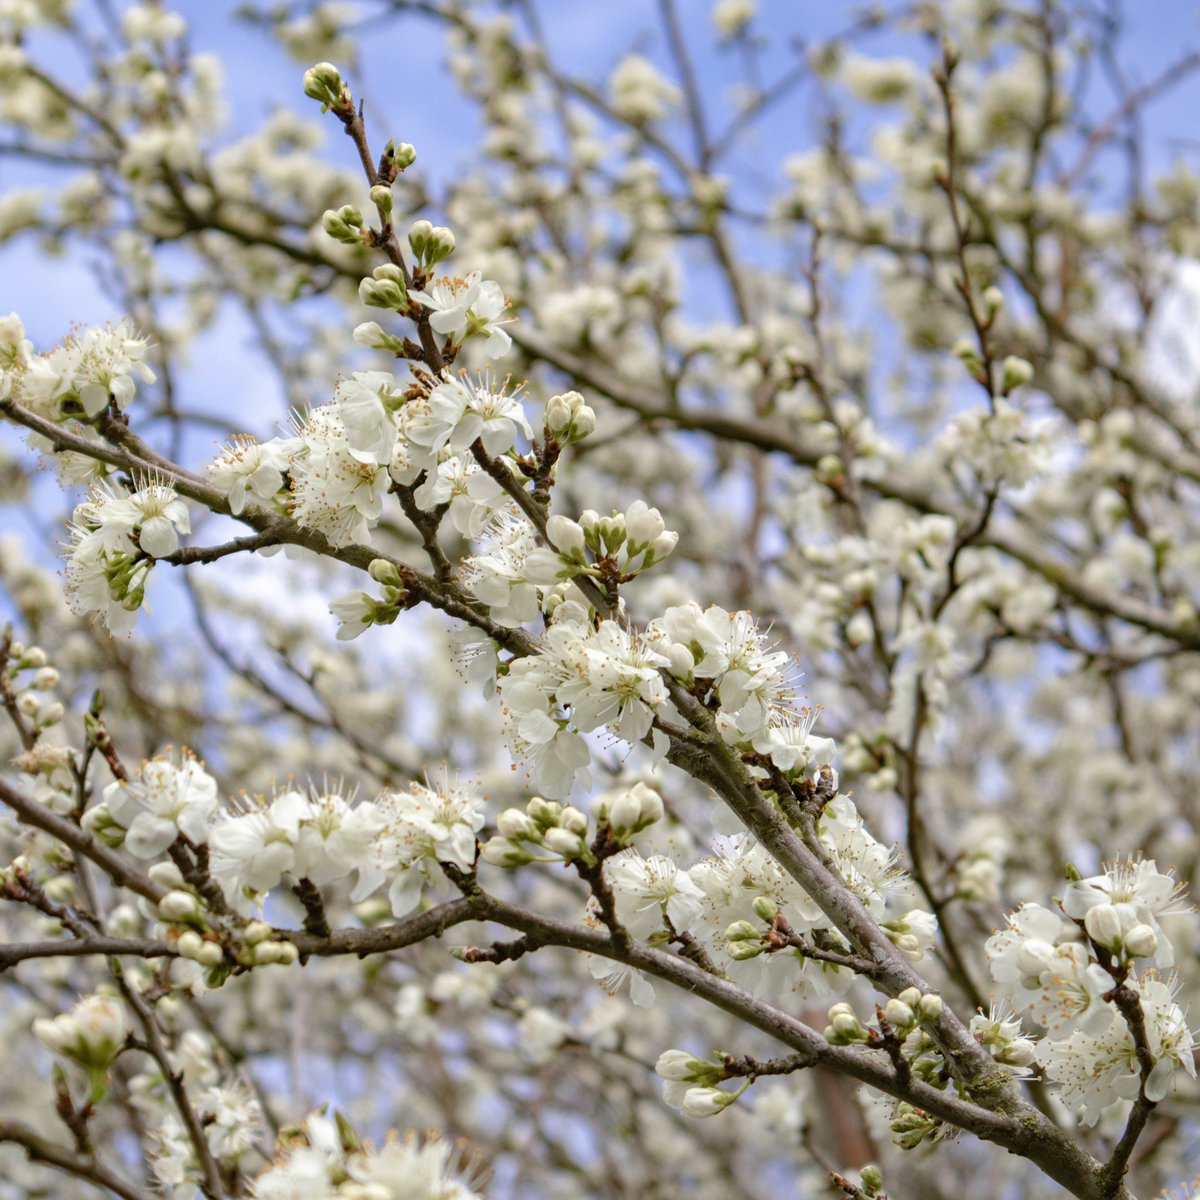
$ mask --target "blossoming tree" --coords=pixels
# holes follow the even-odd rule
[[[230,126],[219,61],[193,49],[181,5],[11,1],[0,6],[0,155],[50,171],[53,184],[0,197],[0,234],[91,262],[123,316],[63,333],[43,345],[17,311],[0,320],[0,412],[28,444],[6,461],[3,486],[45,540],[0,543],[0,579],[12,620],[0,646],[0,697],[6,721],[0,1105],[0,1194],[286,1200],[596,1196],[962,1196],[1118,1198],[1188,1185],[1200,1142],[1190,1004],[1200,941],[1185,891],[1197,875],[1200,419],[1181,317],[1200,223],[1200,177],[1148,133],[1150,106],[1190,84],[1194,52],[1133,83],[1116,8],[989,0],[880,7],[803,41],[785,9],[747,0],[626,6],[647,29],[638,49],[576,71],[555,55],[566,6],[455,0],[246,5],[238,18],[303,62],[291,106]],[[405,143],[403,91],[358,96],[371,47],[398,62],[439,41],[484,133],[464,172],[446,146]],[[247,395],[236,373],[198,370],[233,331],[252,341],[282,403]],[[814,133],[776,168],[765,148],[804,121]],[[62,542],[61,582],[45,559]]]

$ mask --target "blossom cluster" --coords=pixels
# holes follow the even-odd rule
[[[129,633],[145,600],[145,591],[156,559],[168,557],[179,549],[179,534],[190,532],[190,519],[186,505],[171,485],[151,480],[129,493],[103,482],[94,484],[87,499],[75,508],[70,529],[70,542],[66,551],[66,590],[73,609],[80,614],[93,613],[113,633]]]
[[[426,784],[413,782],[406,791],[387,790],[359,803],[335,789],[281,790],[268,797],[242,797],[224,806],[218,802],[216,782],[197,759],[186,752],[149,759],[130,780],[110,783],[101,802],[86,810],[83,825],[113,846],[122,845],[137,858],[149,861],[159,857],[180,838],[206,849],[211,874],[229,906],[244,917],[251,916],[285,877],[320,886],[358,874],[351,898],[362,901],[386,882],[393,913],[400,917],[417,905],[426,886],[445,885],[437,863],[452,863],[468,871],[475,860],[475,835],[484,823],[482,800],[475,790],[447,774]],[[203,900],[191,894],[171,863],[151,868],[180,895],[159,904],[159,916],[178,923],[202,917]],[[256,952],[249,961],[260,962],[275,953],[263,950],[260,936],[247,939]]]
[[[1178,1072],[1195,1078],[1194,1041],[1171,980],[1161,978],[1155,968],[1168,969],[1174,964],[1174,950],[1158,919],[1182,908],[1178,883],[1147,859],[1112,862],[1100,875],[1070,880],[1060,901],[1061,914],[1029,902],[1010,915],[1005,929],[991,936],[986,946],[992,976],[1006,999],[1044,1033],[1037,1043],[1036,1058],[1048,1080],[1060,1086],[1063,1096],[1080,1108],[1085,1124],[1096,1124],[1110,1106],[1126,1103],[1142,1095],[1151,1102],[1163,1099],[1176,1083]],[[1144,1043],[1120,1002],[1122,998],[1140,1010]],[[1141,1054],[1148,1053],[1154,1065],[1146,1075]]]

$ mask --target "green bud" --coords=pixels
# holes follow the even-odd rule
[[[387,587],[402,588],[403,584],[398,569],[395,564],[385,559],[378,558],[371,561],[368,568],[368,574],[376,582]]]
[[[385,279],[363,278],[359,286],[359,298],[367,306],[386,308],[402,311],[407,310],[407,297],[403,285],[398,285],[393,281]]]
[[[1032,380],[1034,373],[1033,366],[1026,359],[1009,355],[1003,360],[1002,369],[1003,390],[1007,393],[1027,384]]]
[[[748,941],[733,941],[727,946],[727,951],[730,957],[737,961],[744,961],[756,957],[765,952],[765,948],[760,942],[756,943]]]
[[[771,896],[762,895],[755,898],[752,906],[755,914],[759,919],[768,922],[772,922],[778,913],[778,905]]]
[[[452,254],[456,245],[455,237],[448,227],[432,227],[425,244],[423,261],[426,268],[432,268]]]
[[[730,941],[761,940],[761,934],[758,928],[751,922],[744,920],[740,920],[733,923],[725,930],[725,938]]]
[[[409,244],[413,254],[418,262],[423,260],[433,229],[432,223],[424,219],[415,222],[410,228],[408,235]]]
[[[370,189],[370,198],[382,215],[386,218],[390,216],[393,208],[393,195],[390,188],[382,184],[377,184]]]
[[[399,171],[405,170],[415,162],[417,155],[414,147],[408,143],[395,143],[390,140],[384,152],[387,157]]]
[[[363,218],[361,212],[353,205],[346,205],[337,210],[327,210],[322,216],[322,227],[331,238],[347,244],[360,245],[362,241]]]
[[[505,868],[514,868],[532,862],[535,856],[521,845],[500,836],[493,836],[482,846],[481,855],[484,860],[493,865]]]
[[[322,104],[322,112],[331,108],[341,111],[352,110],[353,103],[350,91],[342,79],[337,67],[327,62],[320,62],[306,71],[303,78],[303,90],[306,95]]]
[[[883,1179],[881,1169],[876,1164],[869,1164],[861,1168],[860,1175],[861,1186],[866,1196],[873,1199],[879,1195],[883,1187]]]

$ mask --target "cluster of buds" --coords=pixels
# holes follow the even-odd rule
[[[767,924],[768,929],[764,930],[748,920],[739,920],[730,925],[725,932],[727,954],[735,960],[742,961],[755,957],[769,950],[779,949],[781,944],[776,938],[773,945],[772,934],[779,911],[777,902],[769,895],[759,895],[753,902],[753,911],[759,919]]]
[[[303,90],[306,95],[322,104],[322,112],[332,110],[339,114],[353,114],[353,100],[349,87],[342,79],[336,66],[327,62],[321,62],[308,69],[303,76]]]
[[[914,1149],[927,1137],[938,1132],[941,1123],[922,1110],[906,1102],[899,1102],[890,1122],[891,1132],[896,1135],[895,1143],[904,1149]]]
[[[595,411],[588,406],[580,392],[570,391],[565,393],[554,395],[546,402],[544,423],[546,432],[561,446],[579,442],[594,432],[596,425]]]
[[[414,163],[417,156],[415,148],[410,143],[397,143],[390,138],[381,156],[381,175],[389,179],[397,172],[404,171]]]
[[[905,958],[914,962],[921,960],[927,948],[932,945],[936,936],[937,926],[936,916],[926,910],[914,909],[901,916],[882,921],[879,927]]]
[[[371,276],[362,279],[358,288],[360,300],[367,306],[393,309],[401,313],[407,313],[409,305],[403,271],[394,264],[388,263],[376,267]]]
[[[352,205],[345,205],[336,210],[326,210],[322,217],[322,226],[326,234],[335,240],[349,245],[362,245],[364,238],[364,219],[359,209]]]
[[[1140,919],[1136,906],[1129,903],[1102,903],[1089,908],[1083,918],[1083,926],[1088,936],[1096,945],[1122,961],[1138,958],[1153,958],[1159,949],[1159,938],[1154,928]]]
[[[736,1091],[726,1091],[716,1086],[727,1079],[728,1073],[722,1064],[697,1058],[685,1051],[670,1049],[662,1053],[655,1064],[656,1073],[664,1080],[663,1095],[666,1103],[692,1117],[701,1118],[716,1115],[737,1101],[749,1085],[749,1079]]]
[[[536,861],[543,862],[584,860],[592,862],[593,858],[588,848],[587,836],[589,825],[587,815],[577,808],[534,796],[523,811],[514,807],[502,811],[497,820],[498,833],[485,843],[481,852],[484,860],[497,866],[514,867]]]
[[[13,688],[16,698],[16,706],[21,715],[30,720],[34,734],[60,722],[64,714],[64,706],[58,700],[44,701],[42,694],[51,691],[59,682],[59,672],[49,664],[45,653],[39,646],[25,647],[20,642],[10,642],[4,670],[10,687],[17,682],[23,672],[32,671],[32,675]]]
[[[638,835],[662,819],[664,815],[664,805],[661,797],[657,791],[642,781],[620,792],[614,798],[601,800],[598,813],[598,825],[606,831],[613,842],[623,847],[633,844]]]
[[[370,626],[392,624],[408,603],[408,596],[396,566],[385,559],[375,559],[369,565],[368,572],[372,579],[382,585],[382,596],[377,599],[366,592],[358,591],[339,598],[330,604],[330,611],[340,622],[336,637],[340,640],[351,640]]]
[[[638,499],[624,514],[616,512],[603,517],[594,510],[586,510],[577,521],[559,514],[548,519],[546,531],[554,549],[538,548],[528,556],[525,565],[527,579],[544,586],[551,586],[582,574],[599,577],[614,570],[621,579],[631,578],[666,558],[678,543],[678,533],[666,530],[660,512]],[[588,561],[589,552],[597,564],[610,563],[608,571]]]
[[[941,996],[935,993],[921,993],[916,987],[909,987],[887,1001],[883,1009],[884,1018],[896,1032],[905,1035],[922,1025],[936,1022],[941,1016],[943,1009],[943,1002]]]
[[[103,1098],[108,1071],[125,1044],[130,1031],[123,1005],[116,998],[95,994],[84,998],[69,1011],[53,1018],[43,1018],[33,1021],[33,1032],[54,1054],[72,1061],[85,1069],[89,1078],[89,1102],[96,1103]]]
[[[428,272],[453,253],[456,245],[454,234],[448,227],[434,226],[428,220],[422,219],[414,223],[408,232],[408,241],[417,264]]]
[[[861,1022],[848,1002],[839,1002],[830,1009],[828,1015],[829,1024],[824,1031],[825,1039],[833,1045],[867,1044],[877,1045],[884,1036],[907,1038],[924,1025],[936,1022],[943,1012],[943,999],[936,993],[921,993],[915,986],[904,990],[877,1009],[882,1023],[886,1023],[887,1033],[868,1026]]]

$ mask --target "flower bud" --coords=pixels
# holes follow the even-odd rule
[[[752,907],[755,914],[759,919],[768,922],[773,921],[778,912],[778,905],[772,897],[765,895],[759,895],[753,902]]]
[[[59,680],[59,672],[53,667],[45,666],[37,670],[33,678],[31,686],[39,690],[46,691],[56,686]]]
[[[1084,926],[1089,937],[1100,946],[1111,951],[1119,951],[1122,940],[1122,922],[1118,909],[1113,904],[1099,904],[1088,910],[1084,918]]]
[[[175,942],[175,947],[180,956],[193,960],[197,960],[205,942],[199,933],[193,930],[187,930],[178,937]]]
[[[424,261],[426,267],[431,268],[450,256],[454,252],[456,244],[455,238],[451,230],[446,227],[438,226],[432,228],[426,247]]]
[[[620,793],[601,810],[602,818],[606,819],[613,836],[620,842],[626,842],[644,829],[662,819],[664,810],[661,798],[655,790],[644,783],[640,782]]]
[[[224,960],[224,952],[220,944],[214,941],[204,940],[195,958],[200,965],[210,969],[220,966]]]
[[[27,691],[20,694],[17,701],[17,708],[24,715],[28,717],[36,717],[40,711],[41,705],[41,699],[33,692]]]
[[[348,88],[343,81],[336,66],[327,62],[320,62],[306,71],[303,78],[303,90],[306,95],[322,104],[322,112],[331,108],[342,110],[352,107],[352,99]]]
[[[184,882],[180,868],[173,862],[158,862],[151,865],[147,871],[148,876],[156,883],[168,889],[183,888]]]
[[[371,200],[384,218],[390,217],[393,207],[393,195],[390,187],[383,184],[376,184],[370,188],[369,195]]]
[[[579,392],[571,391],[550,397],[546,404],[545,426],[562,446],[583,440],[594,431],[596,421],[594,412],[585,402]]]
[[[562,813],[562,806],[556,802],[539,797],[534,797],[527,804],[526,809],[531,818],[542,828],[548,828],[558,824]]]
[[[325,210],[322,219],[322,229],[333,239],[347,244],[362,245],[362,236],[363,218],[361,213],[355,206],[347,205],[337,210]]]
[[[40,724],[43,728],[57,724],[61,721],[65,713],[65,709],[62,703],[54,701],[42,710],[40,718]]]
[[[359,286],[359,298],[365,305],[379,307],[392,308],[402,312],[407,310],[408,304],[403,277],[394,266],[389,272],[385,265],[376,269],[371,277],[362,279]]]
[[[553,515],[547,521],[546,532],[556,551],[561,555],[582,562],[584,549],[584,531],[578,523],[562,515]]]
[[[1015,356],[1008,356],[1003,360],[1002,369],[1003,391],[1007,393],[1030,382],[1034,374],[1033,366],[1025,359]]]
[[[663,1079],[680,1082],[694,1081],[699,1082],[714,1080],[720,1076],[721,1072],[719,1067],[712,1063],[698,1058],[684,1051],[676,1049],[669,1049],[661,1054],[655,1064],[655,1071]]]
[[[389,141],[384,152],[385,157],[391,161],[399,171],[405,170],[415,162],[417,155],[414,147],[408,143],[396,143]]]
[[[71,1060],[88,1070],[92,1085],[91,1095],[94,1101],[102,1095],[105,1075],[125,1043],[129,1031],[124,1008],[117,1000],[107,996],[91,995],[84,998],[69,1011],[51,1019],[44,1018],[33,1021],[33,1032],[53,1053]]]
[[[738,1099],[740,1093],[727,1092],[715,1087],[699,1087],[689,1089],[684,1096],[683,1109],[685,1114],[698,1118],[710,1117],[719,1113]]]
[[[729,925],[725,931],[725,938],[729,941],[738,941],[750,939],[755,940],[761,940],[761,931],[752,922],[745,920],[738,920]]]
[[[917,1024],[916,1015],[910,1006],[896,997],[888,1000],[884,1008],[884,1015],[889,1024],[898,1030],[905,1031]]]
[[[644,501],[639,500],[631,504],[625,515],[625,529],[632,553],[633,548],[649,545],[665,530],[665,523],[659,511],[646,505]]]
[[[626,536],[625,518],[622,514],[614,513],[610,516],[601,518],[597,523],[597,531],[604,554],[610,556],[615,554],[625,542]]]
[[[497,819],[497,829],[503,838],[511,840],[538,840],[540,836],[537,826],[526,813],[514,807],[503,810]]]
[[[265,922],[256,920],[248,923],[241,932],[241,939],[246,946],[256,946],[270,938],[273,932],[272,927]]]
[[[1123,940],[1125,951],[1128,956],[1138,958],[1155,956],[1158,946],[1158,936],[1152,927],[1144,923],[1138,923],[1131,927],[1125,934]]]
[[[268,940],[260,943],[254,947],[252,962],[256,965],[269,965],[276,964],[287,965],[295,961],[298,956],[298,951],[292,943],[272,940]]]
[[[911,1008],[915,1008],[919,1003],[922,995],[917,987],[909,987],[900,992],[896,998],[902,1003],[907,1005]]]
[[[1032,1065],[1035,1059],[1035,1047],[1032,1040],[1025,1038],[1016,1038],[1001,1049],[995,1056],[997,1061],[1019,1067],[1028,1067]]]
[[[521,846],[503,837],[492,837],[481,847],[481,858],[492,865],[506,868],[513,868],[533,861],[533,855]]]
[[[583,839],[577,834],[563,828],[553,827],[546,831],[543,841],[546,847],[553,852],[568,860],[574,859],[582,856],[586,849]]]
[[[756,942],[743,940],[730,942],[727,948],[727,954],[736,961],[745,961],[758,956],[765,952],[766,948],[760,941]]]
[[[376,582],[388,587],[397,588],[402,588],[403,584],[398,569],[395,564],[386,559],[378,558],[371,561],[368,567],[368,574]]]
[[[411,226],[408,235],[409,244],[414,256],[418,261],[422,260],[429,243],[433,230],[432,222],[421,218]]]
[[[982,298],[989,321],[994,319],[1003,308],[1005,303],[1004,295],[999,287],[992,285],[985,289],[982,294]]]
[[[567,804],[564,808],[560,818],[561,827],[579,836],[585,836],[588,831],[589,824],[587,815],[577,808]]]
[[[861,1188],[868,1200],[872,1200],[879,1195],[883,1187],[883,1179],[881,1169],[876,1164],[869,1164],[861,1168],[860,1175]]]
[[[197,897],[192,893],[181,890],[174,890],[167,893],[158,903],[158,914],[165,921],[170,922],[190,919],[199,915],[200,907]]]
[[[921,997],[917,1009],[917,1015],[922,1023],[932,1023],[940,1019],[944,1006],[941,995],[933,993],[927,993]]]

